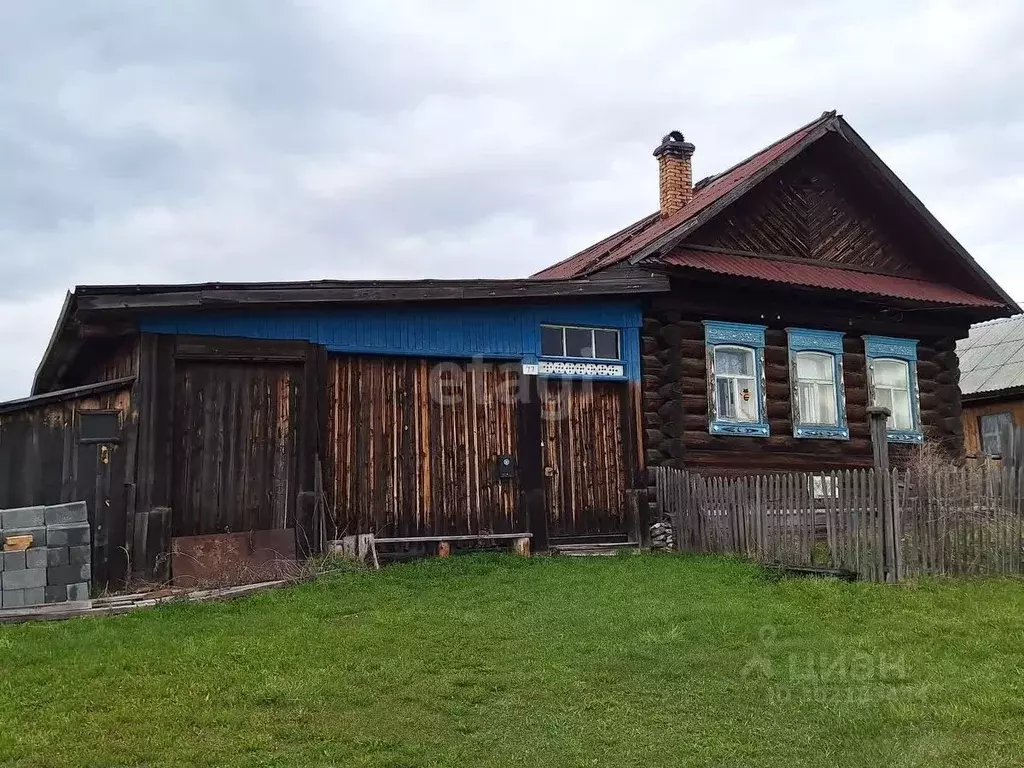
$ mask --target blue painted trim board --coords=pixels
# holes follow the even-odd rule
[[[330,352],[343,353],[470,359],[512,359],[534,363],[540,355],[540,326],[544,323],[613,328],[620,330],[625,379],[640,380],[640,353],[639,334],[644,310],[639,302],[606,302],[584,303],[568,302],[564,304],[506,304],[490,306],[391,306],[343,307],[313,311],[268,311],[237,313],[156,314],[140,319],[139,330],[150,333],[240,337],[257,339],[302,340],[324,345]]]

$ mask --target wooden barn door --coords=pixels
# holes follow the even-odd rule
[[[303,409],[303,365],[295,363],[246,360],[181,359],[175,365],[175,380],[173,434],[172,535],[176,537],[247,531],[292,528],[296,526],[296,509],[300,483],[300,434]]]
[[[329,360],[328,371],[325,491],[340,533],[372,532],[382,537],[516,532],[528,529],[521,513],[516,477],[499,477],[498,457],[517,455],[518,364],[489,364],[410,358],[342,356]]]
[[[580,537],[619,538],[632,532],[634,523],[630,513],[627,493],[632,479],[628,408],[624,408],[626,384],[616,382],[543,379],[538,382],[541,405],[542,454],[547,510],[547,534],[553,543]]]

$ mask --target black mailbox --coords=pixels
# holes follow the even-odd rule
[[[516,465],[514,457],[509,455],[502,455],[498,457],[497,468],[498,479],[514,479],[516,475]]]

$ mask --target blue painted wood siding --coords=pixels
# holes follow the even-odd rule
[[[639,330],[642,324],[642,304],[629,302],[602,302],[530,305],[464,306],[346,307],[313,311],[266,311],[238,314],[158,314],[141,319],[139,326],[142,332],[287,340],[306,340],[326,346],[330,352],[425,357],[505,359],[533,362],[539,357],[541,323],[615,328],[620,330],[623,362],[627,379],[640,379]]]

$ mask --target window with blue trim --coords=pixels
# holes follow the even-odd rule
[[[793,435],[800,438],[849,439],[843,378],[843,334],[838,332],[787,328],[792,395]]]
[[[767,416],[764,369],[765,326],[712,321],[704,321],[708,377],[709,431],[713,434],[723,434],[753,436],[768,436],[770,432]]]
[[[921,428],[917,366],[917,340],[865,335],[864,339],[869,375],[870,398],[873,405],[889,408],[891,414],[887,423],[887,435],[890,442],[923,443],[923,433]]]

